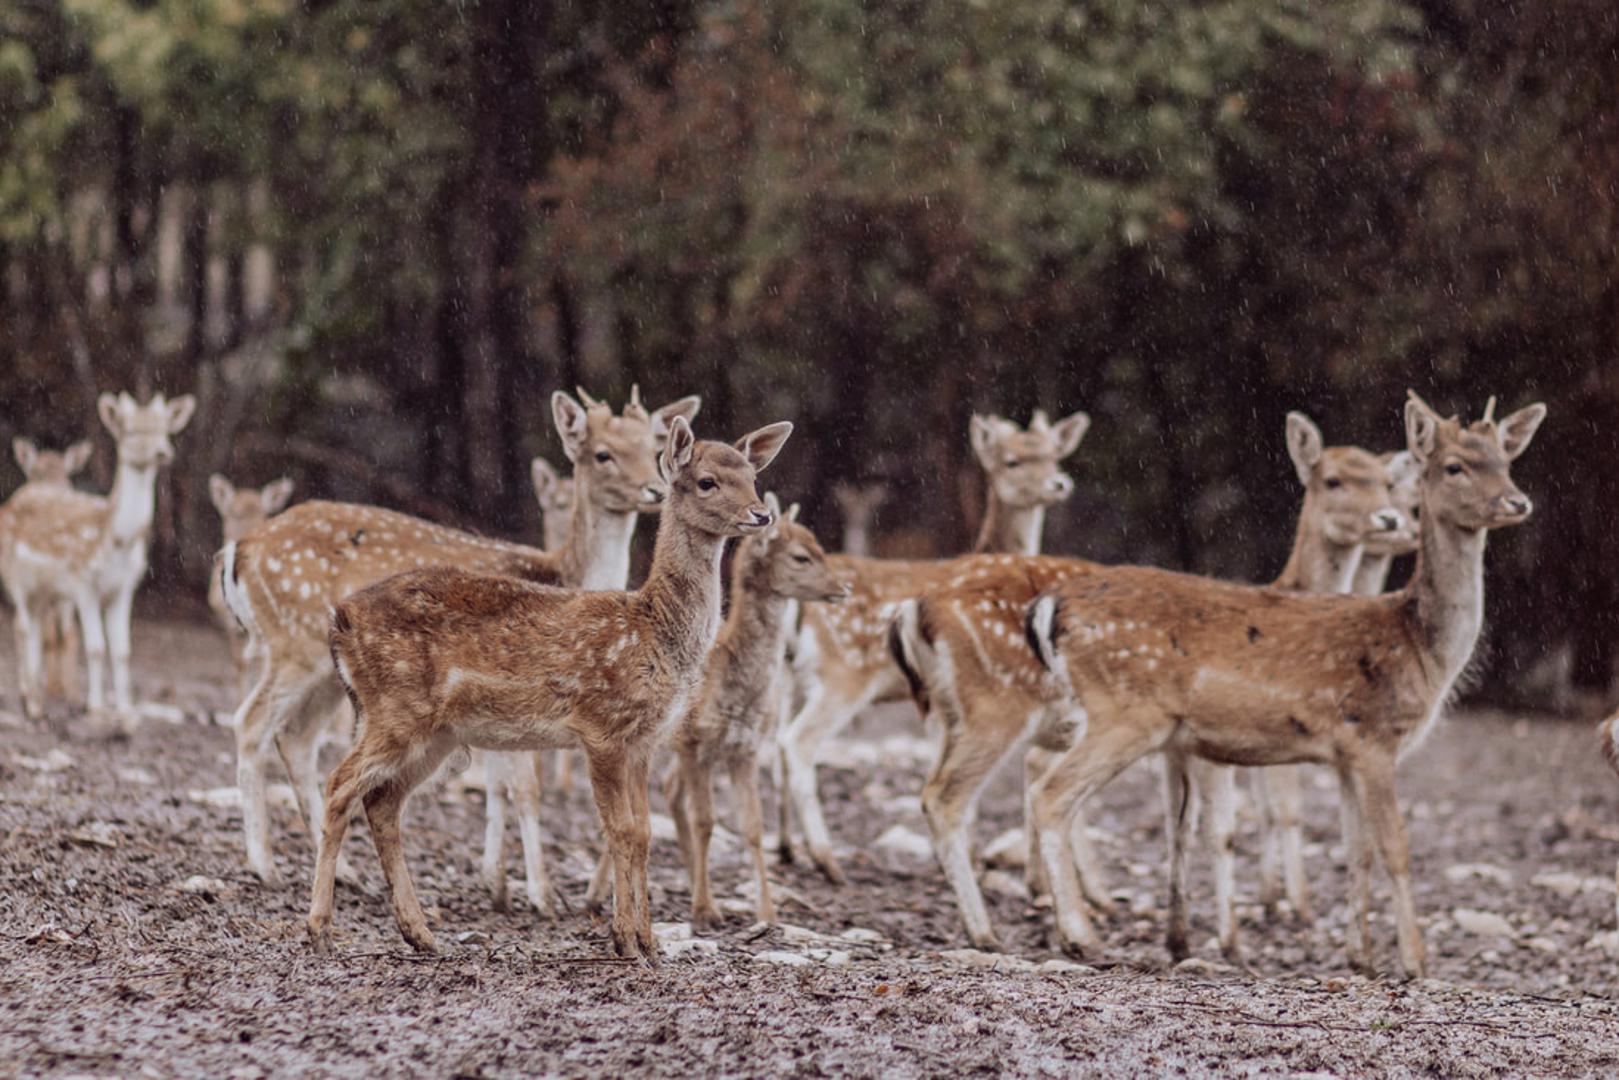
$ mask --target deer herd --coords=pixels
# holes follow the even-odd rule
[[[1261,828],[1259,896],[1274,913],[1313,917],[1301,825],[1300,766],[1325,765],[1336,775],[1351,886],[1347,950],[1354,967],[1373,969],[1368,923],[1373,859],[1389,874],[1402,974],[1425,970],[1395,764],[1433,729],[1481,634],[1487,532],[1527,520],[1533,507],[1509,475],[1547,413],[1543,404],[1465,424],[1412,397],[1404,404],[1404,449],[1380,455],[1326,442],[1310,418],[1289,414],[1284,438],[1303,493],[1291,556],[1269,587],[1040,554],[1044,517],[1075,491],[1062,466],[1087,433],[1089,417],[973,418],[968,435],[988,496],[973,553],[927,561],[873,557],[870,521],[887,490],[838,484],[845,551],[832,554],[757,481],[793,431],[776,422],[728,443],[695,438],[696,396],[650,411],[634,391],[624,409],[558,391],[550,403],[571,476],[536,458],[532,482],[544,515],[545,549],[501,542],[372,506],[312,500],[289,507],[290,480],[251,490],[210,478],[225,541],[208,578],[208,600],[230,640],[241,699],[233,720],[247,864],[267,886],[279,882],[265,791],[272,755],[287,769],[302,818],[318,840],[307,929],[317,950],[329,950],[344,836],[356,809],[364,813],[404,939],[421,951],[435,946],[408,871],[400,813],[408,797],[462,747],[482,754],[487,817],[482,871],[496,905],[506,904],[505,826],[508,801],[517,815],[529,904],[542,919],[556,914],[541,844],[542,753],[555,754],[559,782],[582,759],[605,842],[587,902],[600,909],[611,892],[614,952],[656,962],[648,877],[653,766],[668,757],[661,784],[691,884],[691,922],[704,927],[719,921],[708,870],[716,770],[728,778],[752,869],[757,920],[774,922],[758,772],[768,766],[778,782],[780,859],[806,856],[834,884],[844,881],[821,802],[816,760],[829,739],[875,702],[912,700],[939,742],[921,797],[937,857],[974,946],[997,947],[971,838],[977,800],[1005,758],[1022,753],[1028,885],[1050,903],[1061,948],[1088,956],[1103,948],[1091,916],[1114,905],[1084,820],[1085,800],[1139,757],[1161,755],[1169,855],[1167,947],[1175,959],[1187,955],[1186,861],[1198,822],[1212,857],[1219,945],[1240,962],[1235,875],[1238,769],[1246,770]],[[195,402],[103,394],[97,413],[117,445],[116,479],[106,497],[78,491],[70,481],[92,456],[87,441],[55,453],[18,438],[13,449],[26,481],[0,508],[0,580],[14,612],[21,705],[31,719],[71,689],[74,656],[83,648],[87,709],[129,730],[138,716],[129,675],[132,601],[145,572],[157,477]],[[641,514],[658,519],[647,578],[629,591],[631,543]],[[1403,588],[1385,593],[1391,562],[1414,552],[1415,568]],[[1601,749],[1619,771],[1619,715],[1600,728]],[[319,750],[334,738],[349,748],[323,784]],[[721,561],[735,538],[727,587]]]

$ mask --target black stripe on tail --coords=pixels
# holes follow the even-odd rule
[[[930,707],[929,694],[920,674],[912,665],[905,649],[901,624],[906,609],[902,607],[890,622],[886,639],[890,655],[905,677],[913,700],[925,715]],[[919,636],[931,646],[932,639],[926,628],[925,602],[919,599],[913,601]]]
[[[1024,627],[1026,642],[1042,666],[1048,671],[1054,670],[1054,654],[1060,629],[1060,600],[1054,595],[1046,593],[1037,597],[1029,606],[1025,614]]]

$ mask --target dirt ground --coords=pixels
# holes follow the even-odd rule
[[[1267,926],[1251,901],[1243,906],[1252,973],[1224,967],[1210,942],[1191,963],[1170,969],[1161,945],[1162,845],[1155,766],[1137,766],[1106,791],[1092,821],[1124,912],[1101,927],[1109,951],[1086,968],[1049,964],[1048,918],[1016,895],[1014,869],[990,899],[1007,954],[948,955],[966,946],[943,876],[916,843],[926,830],[916,804],[927,746],[904,709],[864,717],[825,773],[828,810],[852,880],[840,890],[799,865],[778,868],[786,927],[755,930],[741,911],[724,932],[686,942],[683,926],[663,927],[671,956],[655,971],[608,961],[604,927],[580,909],[596,841],[587,792],[547,792],[549,857],[572,913],[546,926],[522,906],[495,912],[477,877],[482,798],[445,785],[426,790],[410,808],[408,845],[417,886],[436,921],[442,956],[417,958],[398,939],[363,825],[353,831],[350,850],[364,889],[339,889],[336,956],[313,957],[302,935],[311,847],[289,807],[277,812],[278,857],[289,884],[265,890],[244,870],[230,731],[212,718],[232,705],[224,644],[210,627],[146,623],[137,630],[137,685],[144,700],[177,705],[184,719],[149,719],[131,741],[106,739],[66,712],[39,728],[17,717],[9,652],[0,662],[0,1075],[316,1075],[845,1074],[893,1077],[978,1072],[1031,1074],[1612,1075],[1619,1070],[1619,937],[1614,932],[1613,862],[1619,854],[1619,783],[1597,756],[1590,726],[1502,716],[1456,716],[1402,769],[1417,887],[1435,977],[1419,984],[1351,977],[1341,953],[1345,878],[1332,859],[1337,817],[1331,790],[1309,785],[1310,870],[1321,913],[1314,927]],[[655,917],[679,924],[688,898],[673,843],[654,844]],[[981,841],[1017,825],[1018,787],[1008,775],[983,800]],[[727,895],[746,877],[734,843],[717,847],[716,884]],[[1199,859],[1193,892],[1198,942],[1212,936],[1205,859]],[[1392,925],[1381,905],[1374,923],[1383,963],[1393,966]],[[1254,894],[1251,837],[1241,859],[1241,894]],[[513,894],[522,897],[512,827]]]

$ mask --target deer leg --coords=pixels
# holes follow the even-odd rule
[[[574,788],[573,752],[567,749],[561,749],[554,752],[554,768],[553,781],[558,791],[565,796],[570,795]]]
[[[398,926],[406,941],[422,953],[436,953],[436,945],[413,887],[403,852],[400,816],[405,800],[422,777],[431,772],[431,768],[422,771],[413,768],[408,776],[402,769],[382,784],[366,792],[363,801],[372,837],[388,886]],[[447,750],[441,750],[432,763],[435,768],[447,754]]]
[[[42,659],[43,655],[42,628],[35,612],[31,611],[27,598],[13,597],[14,613],[14,627],[19,675],[18,679],[24,713],[32,720],[42,719],[44,713]]]
[[[627,770],[629,785],[628,793],[632,816],[632,839],[630,875],[634,886],[638,938],[644,956],[652,966],[657,964],[660,952],[653,936],[650,901],[649,868],[651,837],[650,806],[650,782],[651,750],[649,746],[640,754],[631,758]]]
[[[1411,888],[1408,841],[1395,789],[1392,764],[1380,764],[1360,773],[1359,800],[1364,822],[1376,844],[1378,856],[1391,880],[1398,943],[1402,972],[1407,979],[1422,978],[1425,972],[1425,946],[1417,920]]]
[[[1073,847],[1066,832],[1074,809],[1136,759],[1161,747],[1170,732],[1123,723],[1106,725],[1093,718],[1074,727],[1084,733],[1079,742],[1055,761],[1037,785],[1033,798],[1034,820],[1040,832],[1040,846],[1047,879],[1051,886],[1059,936],[1066,951],[1077,954],[1100,949],[1100,941],[1087,914],[1073,860]]]
[[[318,758],[324,732],[343,695],[340,684],[332,679],[313,685],[307,703],[279,737],[281,755],[298,802],[300,813],[313,843],[318,841],[318,830],[324,818],[324,802],[318,764]],[[358,880],[346,859],[340,854],[337,871],[339,879],[350,882]]]
[[[868,686],[853,694],[834,693],[823,684],[818,686],[783,735],[781,742],[787,787],[812,860],[831,883],[843,884],[845,877],[832,851],[832,843],[818,795],[816,758],[825,740],[843,729],[874,695],[874,688]]]
[[[1032,793],[1040,778],[1057,756],[1056,752],[1032,745],[1025,753],[1024,766],[1023,816],[1027,854],[1024,871],[1025,882],[1036,905],[1049,902],[1049,890],[1040,853],[1038,828],[1034,823]],[[1095,911],[1111,915],[1117,910],[1107,879],[1089,836],[1085,807],[1075,808],[1069,829],[1074,864],[1083,896]]]
[[[1185,893],[1186,885],[1186,846],[1196,812],[1196,793],[1193,789],[1188,760],[1183,751],[1167,750],[1162,756],[1164,798],[1169,869],[1166,944],[1172,960],[1179,962],[1189,956]]]
[[[506,789],[512,770],[512,755],[491,751],[484,753],[486,819],[481,871],[494,908],[500,911],[506,910],[508,902],[504,857],[506,818]]]
[[[1340,814],[1350,880],[1348,904],[1349,920],[1346,929],[1346,950],[1352,968],[1365,973],[1372,973],[1375,969],[1368,929],[1372,861],[1373,855],[1368,841],[1358,784],[1354,776],[1346,769],[1340,769]]]
[[[686,803],[687,780],[685,774],[686,752],[677,746],[675,759],[671,761],[664,776],[663,793],[675,831],[683,866],[687,872],[689,881],[693,881],[692,841],[688,810]]]
[[[1244,964],[1235,907],[1235,845],[1237,794],[1235,768],[1199,761],[1194,767],[1194,784],[1203,807],[1205,839],[1213,857],[1218,936],[1222,952],[1228,962],[1240,966]]]
[[[337,867],[354,800],[362,794],[360,780],[364,757],[357,747],[340,764],[328,781],[325,814],[319,837],[317,859],[308,924],[308,930],[315,951],[326,954],[331,948],[331,924]]]
[[[106,609],[105,630],[111,664],[114,705],[126,727],[135,722],[130,675],[132,606],[134,591],[133,586],[115,591]]]
[[[956,898],[969,939],[977,948],[1000,948],[976,875],[969,834],[982,788],[1005,753],[1014,743],[992,728],[980,730],[967,726],[966,715],[993,716],[980,701],[976,712],[965,702],[958,708],[947,694],[936,695],[934,710],[941,732],[940,749],[920,798],[933,838],[936,855]]]
[[[1301,770],[1298,765],[1266,767],[1259,773],[1259,788],[1264,791],[1266,852],[1270,864],[1269,878],[1265,886],[1268,907],[1274,912],[1280,893],[1284,893],[1293,911],[1294,918],[1303,923],[1313,922],[1313,917],[1302,854]]]
[[[94,715],[105,713],[105,667],[107,647],[99,598],[87,590],[74,597],[85,647],[87,679],[87,709]]]
[[[598,877],[607,867],[613,879],[614,907],[610,928],[614,954],[632,959],[641,956],[633,906],[633,884],[628,871],[633,847],[633,814],[628,794],[627,764],[622,751],[592,749],[587,751],[587,761],[593,796],[601,821],[607,849],[598,868]]]
[[[763,848],[763,815],[759,789],[759,767],[755,754],[749,751],[732,759],[730,771],[730,784],[739,813],[743,837],[749,851],[753,865],[756,885],[755,917],[758,922],[772,924],[776,922],[777,916],[772,897]]]
[[[512,781],[509,792],[516,809],[524,859],[526,896],[539,918],[550,920],[556,918],[551,885],[545,865],[540,826],[541,798],[541,761],[536,753],[526,753],[512,761]]]
[[[708,869],[709,851],[715,821],[712,769],[697,761],[695,755],[683,755],[681,762],[685,775],[684,785],[689,805],[692,852],[690,862],[692,885],[691,919],[694,926],[708,927],[720,923],[720,915],[713,901]]]
[[[241,796],[243,829],[250,868],[265,886],[279,885],[280,878],[270,851],[268,811],[265,788],[267,763],[277,737],[286,728],[301,729],[305,722],[301,710],[318,682],[332,677],[324,672],[278,671],[274,664],[267,660],[262,677],[235,714],[237,757],[237,781]]]

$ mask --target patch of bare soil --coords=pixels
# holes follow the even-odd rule
[[[1536,1074],[1613,1075],[1619,1068],[1619,975],[1612,882],[1619,837],[1619,783],[1596,756],[1589,726],[1474,714],[1451,720],[1402,770],[1418,889],[1435,979],[1414,985],[1352,977],[1341,955],[1345,877],[1332,858],[1337,817],[1332,790],[1310,785],[1310,869],[1321,913],[1314,927],[1267,926],[1250,900],[1243,923],[1254,973],[1226,969],[1210,946],[1182,969],[1169,969],[1162,947],[1162,844],[1156,765],[1136,767],[1107,790],[1091,818],[1125,912],[1101,926],[1109,951],[1084,969],[1049,964],[1048,917],[1017,897],[1014,870],[990,899],[1007,951],[994,969],[968,954],[949,891],[931,858],[910,850],[926,830],[914,800],[927,764],[917,722],[897,708],[862,719],[867,749],[845,742],[825,776],[828,808],[851,881],[840,890],[799,865],[778,868],[789,929],[755,930],[740,912],[723,932],[687,943],[681,926],[664,927],[670,956],[655,972],[608,961],[604,926],[580,909],[596,843],[587,793],[547,792],[549,856],[571,913],[547,926],[524,908],[494,912],[477,876],[482,800],[444,785],[425,790],[411,807],[408,846],[418,888],[437,921],[441,957],[415,957],[397,936],[363,824],[349,849],[364,886],[338,891],[336,956],[313,957],[302,935],[311,847],[289,806],[277,813],[278,856],[289,885],[266,890],[244,870],[230,732],[207,718],[231,705],[224,645],[208,627],[145,623],[138,631],[138,686],[145,699],[178,705],[184,721],[148,720],[133,740],[102,739],[81,718],[57,717],[46,729],[0,714],[0,1075],[427,1075],[827,1073],[896,1076],[948,1073]],[[654,854],[655,916],[678,924],[688,899],[673,843],[658,842]],[[1017,784],[1004,776],[983,799],[981,841],[1018,824]],[[736,844],[719,844],[715,879],[723,894],[747,878]],[[1212,936],[1205,858],[1193,886],[1198,942]],[[15,709],[10,655],[0,653],[0,709]],[[1385,963],[1393,966],[1392,923],[1380,912],[1374,924]],[[1243,896],[1254,894],[1251,829],[1241,863]]]

